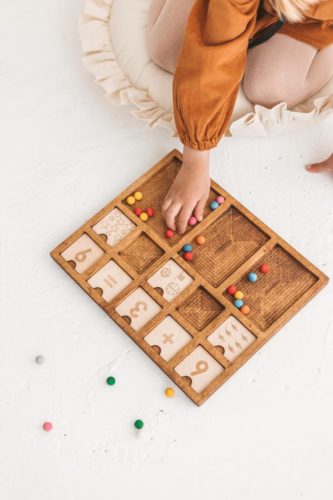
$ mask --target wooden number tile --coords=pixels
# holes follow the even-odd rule
[[[256,340],[256,337],[235,318],[230,316],[213,332],[206,339],[214,346],[220,346],[223,350],[225,358],[232,362]]]
[[[187,344],[189,343],[192,338],[190,334],[179,325],[171,316],[168,316],[160,322],[144,339],[149,345],[156,347],[161,357],[166,361],[168,361]]]
[[[155,273],[147,280],[150,285],[155,288],[161,288],[163,292],[163,296],[169,303],[180,293],[192,283],[193,281],[192,277],[187,274],[174,260],[170,259],[166,264]]]
[[[82,273],[86,271],[89,267],[99,260],[104,254],[103,250],[86,234],[84,234],[79,238],[63,252],[61,254],[64,259],[74,265],[75,269],[78,273]]]
[[[223,372],[224,368],[201,346],[197,346],[182,362],[175,367],[175,370],[178,374],[191,380],[191,386],[198,394],[202,391],[219,375]]]
[[[131,283],[132,279],[115,261],[111,260],[89,279],[87,280],[89,284],[94,288],[100,288],[102,291],[102,296],[106,302],[110,302],[114,298]]]
[[[133,292],[122,302],[115,308],[116,312],[120,315],[129,318],[131,326],[136,332],[141,328],[160,312],[161,308],[142,288],[138,288]]]
[[[114,209],[91,228],[98,234],[101,235],[105,235],[107,238],[107,242],[110,246],[114,246],[134,230],[136,226],[117,208]]]

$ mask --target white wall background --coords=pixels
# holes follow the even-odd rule
[[[164,130],[149,130],[129,115],[128,108],[108,105],[81,66],[76,24],[83,0],[0,0],[0,255],[1,259],[0,370],[0,497],[4,500],[142,500],[181,498],[220,500],[331,500],[333,495],[332,471],[333,455],[333,307],[331,283],[202,407],[198,408],[179,391],[170,401],[162,393],[170,381],[49,257],[50,250],[174,147],[181,145]],[[333,274],[333,176],[313,176],[303,169],[307,162],[324,158],[333,150],[333,122],[331,118],[313,129],[293,135],[271,139],[224,139],[212,155],[212,177],[332,278]],[[133,428],[134,418],[143,418],[146,427],[138,436]],[[105,384],[105,377],[112,371],[118,382],[112,389]],[[55,425],[51,433],[42,432],[40,425],[47,419]],[[47,358],[43,366],[34,364],[35,355],[42,354]]]

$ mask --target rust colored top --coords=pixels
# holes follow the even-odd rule
[[[248,44],[266,28],[279,20],[277,15],[268,0],[263,0],[261,9],[259,0],[196,0],[190,12],[173,80],[173,106],[176,128],[182,143],[194,149],[204,150],[215,147],[227,128],[235,103],[240,83],[244,74]],[[309,44],[319,49],[333,43],[333,0],[323,0],[318,4],[308,9],[305,19],[300,23],[285,23],[279,32]]]

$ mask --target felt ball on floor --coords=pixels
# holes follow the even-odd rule
[[[135,200],[134,196],[128,196],[126,200],[128,205],[134,205],[136,200]]]
[[[242,313],[246,315],[249,314],[250,310],[250,307],[249,306],[245,304],[246,305],[243,305],[240,309]]]
[[[217,201],[219,205],[223,203],[225,200],[224,196],[221,195],[217,197],[216,200]]]
[[[264,273],[264,274],[269,272],[270,270],[268,264],[264,263],[259,267],[261,268],[259,268],[262,273]]]
[[[234,295],[237,291],[237,289],[235,285],[231,285],[227,288],[227,292],[231,295]]]
[[[234,294],[234,298],[237,299],[243,299],[244,297],[244,293],[240,291],[236,291]]]
[[[164,391],[166,396],[170,398],[174,396],[174,389],[169,387],[164,390],[166,391]]]
[[[236,299],[234,302],[235,307],[239,308],[239,309],[244,305],[243,300],[239,299]]]
[[[112,386],[113,385],[117,382],[116,381],[115,377],[111,376],[109,376],[106,380],[106,382],[107,384]]]
[[[167,229],[165,233],[166,238],[172,238],[174,234],[173,230],[169,229]]]
[[[135,419],[134,425],[136,429],[142,429],[144,425],[144,423],[141,419],[137,419],[136,421]]]
[[[193,259],[193,253],[191,252],[185,252],[183,256],[186,261],[192,261]]]
[[[195,216],[191,216],[188,222],[188,223],[190,226],[194,226],[197,222],[197,218]]]
[[[135,200],[139,201],[142,200],[143,196],[143,194],[141,192],[137,191],[134,194],[134,196]]]
[[[219,204],[218,202],[214,200],[215,201],[213,201],[210,203],[210,207],[212,210],[216,210],[214,209],[218,208]]]
[[[198,235],[196,238],[196,242],[198,245],[202,245],[204,244],[206,240],[204,236],[202,235]]]
[[[252,282],[256,282],[257,280],[257,274],[253,272],[250,272],[247,276],[248,281]]]
[[[145,221],[149,220],[147,219],[149,218],[147,213],[146,212],[142,212],[139,217],[140,217],[141,220],[145,222]]]
[[[39,356],[36,356],[35,360],[36,364],[43,364],[45,361],[45,357],[41,355],[37,355]]]
[[[141,212],[142,214],[142,209],[138,207],[136,207],[133,211],[135,215],[140,216]]]
[[[150,217],[154,216],[155,213],[153,208],[150,207],[146,209],[146,212],[148,215]]]
[[[185,244],[182,249],[184,253],[185,252],[191,252],[192,250],[192,245],[188,244]]]
[[[47,432],[51,431],[53,427],[52,423],[50,422],[44,422],[43,425],[43,430]]]

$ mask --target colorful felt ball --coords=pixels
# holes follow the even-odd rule
[[[142,209],[138,207],[136,207],[133,211],[135,215],[140,216],[141,212],[142,214]]]
[[[149,218],[147,213],[146,212],[142,212],[139,217],[140,217],[141,220],[145,222],[145,221],[149,220],[147,219]]]
[[[41,355],[38,355],[35,359],[36,364],[43,364],[45,361],[45,357]]]
[[[164,391],[166,396],[170,398],[174,396],[174,389],[169,387],[164,390],[166,391]]]
[[[188,223],[190,226],[194,226],[197,222],[197,218],[195,216],[191,216],[188,222]]]
[[[183,254],[185,260],[188,261],[192,261],[193,257],[193,253],[191,252],[185,252],[184,255]]]
[[[134,196],[128,196],[126,200],[128,205],[134,205],[136,200],[135,200]]]
[[[146,209],[146,212],[148,215],[150,217],[154,216],[155,213],[153,208],[150,207]]]
[[[143,194],[141,192],[137,191],[134,194],[134,196],[135,200],[139,201],[142,200],[143,196]]]
[[[117,382],[116,381],[115,377],[111,376],[110,376],[106,379],[106,383],[109,385],[113,385]]]
[[[214,200],[215,201],[213,201],[210,203],[210,207],[212,210],[216,210],[214,209],[218,208],[219,204],[218,202]]]
[[[204,236],[202,235],[198,235],[196,238],[196,242],[199,246],[200,245],[204,244],[206,240]]]
[[[169,229],[167,229],[165,233],[166,238],[172,238],[174,234],[173,230]]]
[[[231,295],[234,295],[237,291],[237,289],[235,285],[231,285],[227,288],[227,292]]]
[[[249,306],[245,304],[245,305],[242,306],[240,310],[241,310],[242,313],[246,315],[249,314],[250,310],[250,307]]]
[[[240,309],[243,305],[243,303],[244,305],[243,300],[239,299],[236,299],[234,302],[235,307],[239,308]]]
[[[136,421],[135,419],[134,425],[136,429],[142,429],[144,425],[144,423],[141,419],[137,419]]]
[[[192,250],[192,245],[188,244],[185,244],[182,249],[184,253],[185,252],[191,252]]]
[[[224,196],[221,195],[217,197],[216,200],[219,205],[223,203],[224,203],[225,199]]]
[[[260,271],[263,273],[268,273],[270,269],[269,268],[268,264],[264,263],[260,266]]]
[[[236,291],[234,294],[234,298],[237,299],[243,299],[244,297],[244,293],[240,291]]]
[[[52,423],[50,422],[44,422],[43,425],[43,430],[47,432],[51,431],[53,427]]]
[[[256,282],[257,280],[257,274],[253,272],[250,272],[247,276],[248,281],[252,282]]]

